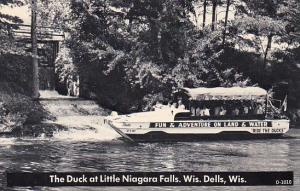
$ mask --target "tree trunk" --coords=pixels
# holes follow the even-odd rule
[[[226,10],[225,17],[224,25],[223,36],[223,41],[222,43],[224,46],[226,38],[226,33],[228,18],[230,4],[230,0],[227,0]]]
[[[271,48],[272,39],[273,35],[271,34],[266,38],[268,38],[267,45],[264,55],[263,68],[265,71],[267,64],[267,58],[269,51]]]
[[[206,21],[206,12],[207,4],[207,0],[204,0],[203,7],[203,29],[205,27]]]
[[[216,16],[217,1],[218,0],[212,0],[212,22],[211,29],[213,32],[215,28]]]
[[[33,99],[37,99],[39,96],[39,84],[38,63],[38,59],[37,34],[36,28],[37,24],[37,0],[32,0],[32,6],[31,25],[31,32],[32,50],[32,62],[33,76],[32,97]]]
[[[163,44],[162,43],[162,29],[160,25],[158,28],[157,36],[158,52],[158,57],[160,61],[163,61],[163,52],[162,48]],[[161,21],[161,16],[160,19]]]

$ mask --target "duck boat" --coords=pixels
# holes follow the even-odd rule
[[[274,138],[281,138],[289,129],[289,121],[281,112],[282,108],[275,108],[272,103],[267,91],[258,87],[234,87],[228,88],[218,87],[216,88],[184,88],[174,94],[174,102],[178,101],[183,104],[177,107],[173,106],[161,105],[153,111],[134,113],[127,115],[119,115],[115,114],[105,118],[105,122],[127,140],[141,142],[189,141],[226,140],[261,139]]]

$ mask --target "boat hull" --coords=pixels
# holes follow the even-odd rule
[[[132,139],[138,142],[189,142],[208,141],[229,140],[241,140],[262,139],[271,139],[282,138],[284,134],[252,134],[248,132],[242,132],[232,131],[230,132],[228,131],[215,134],[171,134],[160,131],[154,131],[144,134],[125,134],[128,136]]]
[[[124,122],[110,123],[114,128],[119,130],[121,134],[128,137],[134,141],[143,142],[190,141],[230,140],[264,139],[281,138],[289,129],[289,120],[226,120],[221,121],[215,120],[213,121],[209,120],[205,121],[184,121],[162,122]]]

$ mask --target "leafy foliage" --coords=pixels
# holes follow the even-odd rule
[[[13,129],[17,127],[22,127],[27,124],[37,124],[39,123],[48,116],[47,112],[43,108],[38,102],[32,101],[31,97],[25,96],[22,92],[24,91],[17,84],[13,83],[9,83],[1,82],[0,85],[0,124],[0,132],[9,132]]]
[[[206,21],[205,27],[200,28],[192,21],[191,17],[198,19],[202,16],[198,9],[203,9],[203,1],[197,0],[116,0],[112,1],[104,0],[66,0],[62,1],[44,0],[39,3],[40,11],[39,15],[40,25],[51,25],[63,29],[66,33],[66,40],[63,45],[56,64],[60,82],[64,83],[78,75],[80,79],[80,93],[82,97],[95,98],[102,104],[116,110],[126,112],[146,109],[157,100],[168,100],[174,89],[185,86],[190,87],[240,86],[253,85],[258,85],[268,89],[276,86],[281,83],[289,82],[294,87],[298,87],[299,59],[297,55],[299,47],[299,0],[230,0],[230,14],[235,17],[224,24],[224,19],[212,19],[213,24]],[[209,10],[214,6],[214,14],[219,15],[218,10],[226,9],[227,1],[223,0],[206,1],[208,19],[213,14]],[[290,107],[300,108],[296,105],[299,88],[293,88],[289,97]],[[226,40],[222,41],[225,33]]]
[[[74,65],[81,79],[82,96],[88,96],[95,94],[102,104],[108,104],[116,109],[123,111],[142,109],[145,105],[149,105],[149,96],[169,98],[174,88],[186,86],[216,86],[247,85],[250,80],[244,77],[233,68],[228,68],[224,74],[220,65],[219,58],[223,53],[221,46],[221,39],[222,31],[217,30],[212,33],[209,29],[199,32],[190,19],[190,14],[195,14],[193,1],[150,0],[136,1],[102,1],[85,0],[81,1],[71,1],[70,7],[71,13],[68,18],[68,23],[73,23],[66,31],[71,33],[66,43]],[[64,75],[69,69],[65,69],[60,75]],[[119,89],[118,93],[114,92],[117,87]],[[62,63],[61,59],[57,60]]]
[[[24,22],[18,17],[9,15],[10,14],[5,14],[0,12],[0,55],[8,53],[9,54],[24,54],[24,49],[23,51],[21,47],[20,49],[20,43],[14,41],[13,36],[12,38],[11,30],[14,26],[10,25],[13,24],[20,23]],[[0,3],[0,8],[3,6],[20,6],[24,5],[25,1],[26,0],[1,0]]]

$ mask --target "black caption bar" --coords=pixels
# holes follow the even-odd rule
[[[293,171],[283,171],[279,172],[77,172],[61,173],[57,172],[37,173],[7,173],[7,187],[20,186],[48,186],[52,187],[65,186],[254,186],[269,185],[288,186],[293,185]]]

